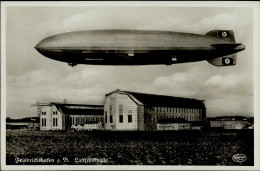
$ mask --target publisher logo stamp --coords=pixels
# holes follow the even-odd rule
[[[242,154],[236,154],[232,156],[232,160],[236,162],[240,162],[239,163],[246,161],[247,159],[246,155]]]

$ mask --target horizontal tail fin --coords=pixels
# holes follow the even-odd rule
[[[231,42],[235,42],[234,32],[231,30],[213,30],[209,32],[205,35],[207,36],[214,37],[220,39],[226,40]]]
[[[233,55],[222,56],[224,57],[215,58],[208,60],[209,63],[216,66],[225,66],[236,65],[236,60],[237,54],[231,54]]]

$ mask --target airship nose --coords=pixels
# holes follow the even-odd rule
[[[34,48],[41,54],[49,58],[53,58],[52,59],[56,58],[55,53],[62,51],[56,46],[57,42],[56,40],[56,36],[51,36],[49,37],[48,37],[40,41]]]
[[[39,51],[39,50],[51,47],[53,43],[53,36],[49,36],[51,37],[48,37],[40,41],[35,47],[35,49]]]
[[[34,47],[38,52],[41,48],[41,42],[40,42]]]
[[[40,41],[34,48],[41,54],[43,54],[44,48],[42,47],[42,43]]]
[[[45,54],[48,50],[45,46],[44,48],[42,41],[43,43],[43,40],[39,42],[34,48],[41,54],[45,56],[47,56]]]
[[[42,40],[34,47],[37,51],[41,53],[42,51],[46,50],[50,47],[51,43],[49,40],[49,38],[46,38]]]
[[[39,42],[34,48],[40,53],[45,56],[49,54],[46,53],[50,53],[60,48],[60,47],[56,45],[62,44],[61,43],[57,37],[56,35],[52,36],[51,36],[44,39]]]

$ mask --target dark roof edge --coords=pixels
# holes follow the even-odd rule
[[[81,106],[96,107],[104,107],[104,105],[100,105],[90,104],[79,104],[69,103],[55,102],[50,102],[48,103],[38,103],[37,105],[37,103],[34,105],[38,106],[36,105],[41,106],[47,106],[56,105],[60,105],[75,106]]]
[[[63,103],[57,103],[51,102],[51,104],[58,105],[74,106],[80,106],[93,107],[104,107],[104,105],[100,105],[86,104],[77,104]]]
[[[204,102],[206,100],[202,100],[191,98],[182,97],[172,96],[165,95],[155,94],[143,93],[135,92],[127,91],[123,91],[118,89],[114,91],[105,95],[106,96],[113,94],[111,93],[122,92],[130,94],[134,93],[144,95],[151,95],[165,97],[172,97],[182,99],[187,99],[200,101]]]

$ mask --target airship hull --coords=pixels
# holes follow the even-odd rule
[[[178,63],[192,62],[206,60],[236,53],[244,49],[244,46],[233,42],[208,36],[186,33],[158,31],[118,30],[101,30],[99,31],[84,31],[67,33],[51,36],[41,41],[35,48],[43,55],[49,58],[71,64],[82,64],[105,65],[141,65],[164,64],[168,65]]]

